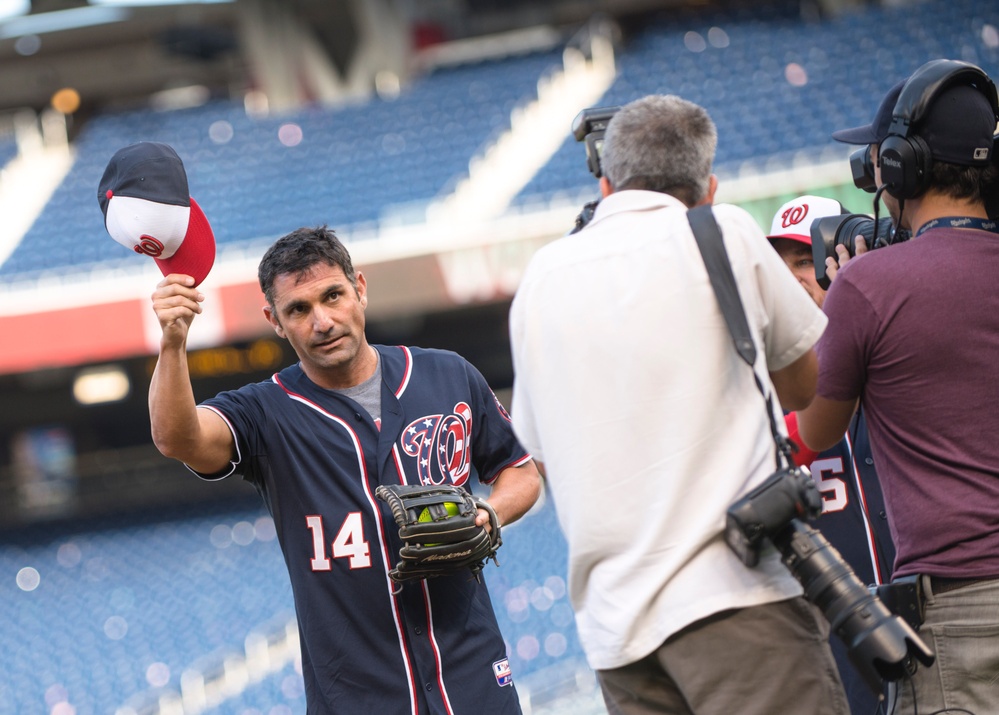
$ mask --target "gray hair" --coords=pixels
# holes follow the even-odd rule
[[[717,141],[717,130],[706,110],[698,105],[673,95],[650,95],[624,105],[608,123],[601,154],[601,168],[614,190],[639,189],[656,191],[673,195],[691,208],[707,196]]]

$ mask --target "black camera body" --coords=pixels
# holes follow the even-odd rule
[[[603,140],[609,121],[620,108],[618,105],[609,107],[584,108],[574,119],[572,125],[572,132],[577,142],[584,142],[588,169],[598,179],[602,177],[602,168],[600,163]]]
[[[751,567],[757,565],[762,546],[782,529],[794,518],[813,519],[820,515],[822,510],[821,496],[807,468],[785,468],[770,476],[766,481],[731,506],[727,512],[725,538],[730,547],[746,565]]]
[[[819,532],[801,520],[816,518],[821,512],[821,497],[806,469],[787,468],[777,472],[761,485],[731,506],[727,513],[725,541],[747,566],[756,566],[761,548],[768,539],[778,550],[783,563],[802,586],[807,600],[819,608],[830,624],[831,629],[847,648],[849,658],[873,692],[880,695],[884,681],[895,681],[915,671],[918,661],[929,667],[936,657],[908,622],[888,609],[878,596],[863,584],[838,552]]]
[[[872,250],[908,240],[911,235],[906,229],[895,229],[891,218],[885,217],[875,220],[867,215],[846,213],[841,215],[822,218],[814,220],[810,227],[812,251],[816,281],[824,291],[828,289],[831,281],[827,274],[825,259],[830,256],[837,260],[836,245],[844,245],[851,257],[856,255],[856,238],[859,234],[865,239],[868,249]]]

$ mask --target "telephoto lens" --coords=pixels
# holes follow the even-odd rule
[[[821,611],[830,624],[831,631],[846,645],[849,657],[875,694],[880,694],[884,681],[894,681],[914,672],[918,661],[929,667],[936,657],[909,623],[889,610],[882,600],[860,581],[850,566],[820,532],[803,521],[813,519],[821,513],[821,497],[808,471],[801,468],[788,468],[776,472],[762,484],[731,505],[727,512],[724,536],[727,544],[746,566],[753,567],[758,563],[761,549],[769,542],[779,551],[783,563],[802,586],[806,599]]]
[[[915,671],[918,661],[929,667],[934,661],[934,654],[907,622],[889,611],[882,601],[863,584],[838,552],[819,531],[798,520],[793,520],[771,539],[782,555],[782,561],[803,587],[806,599],[820,609],[830,624],[831,631],[846,645],[850,659],[874,693],[880,693],[884,681],[896,681]]]

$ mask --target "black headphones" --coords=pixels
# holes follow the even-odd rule
[[[892,121],[887,135],[879,147],[879,161],[882,181],[887,192],[898,200],[916,198],[928,188],[932,165],[932,158],[929,146],[919,135],[913,132],[913,125],[918,124],[939,94],[953,86],[968,85],[982,92],[990,103],[994,114],[999,118],[999,101],[995,84],[982,69],[964,61],[942,59],[930,61],[915,71],[903,87],[893,110]]]

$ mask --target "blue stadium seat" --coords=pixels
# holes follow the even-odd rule
[[[185,163],[192,193],[211,220],[220,254],[229,246],[271,240],[299,226],[326,223],[337,228],[378,220],[399,205],[427,204],[468,170],[469,160],[509,124],[512,108],[537,96],[537,79],[560,60],[559,51],[539,52],[435,71],[411,84],[394,100],[375,99],[335,109],[310,107],[280,117],[248,118],[239,103],[219,100],[197,108],[165,112],[142,110],[104,115],[91,120],[76,139],[77,159],[70,172],[17,249],[0,268],[0,279],[29,279],[47,272],[84,271],[93,266],[127,267],[138,258],[108,238],[95,196],[106,162],[118,148],[139,140],[163,141],[174,147]],[[210,137],[221,121],[232,131],[229,140],[218,144]],[[286,124],[299,128],[301,141],[279,139]],[[64,235],[70,226],[76,239],[68,250]]]
[[[893,83],[927,61],[942,57],[962,59],[979,65],[994,77],[999,73],[999,48],[986,43],[983,25],[999,26],[999,8],[988,0],[912,3],[897,7],[868,6],[835,18],[816,21],[801,18],[800,3],[786,1],[728,8],[666,10],[630,38],[617,54],[618,76],[599,104],[603,106],[619,105],[650,93],[678,94],[707,108],[719,129],[716,172],[733,172],[748,159],[762,166],[767,160],[805,150],[819,151],[834,144],[829,135],[836,129],[867,123],[871,119],[879,99]],[[596,185],[586,169],[583,148],[572,139],[567,130],[567,139],[554,158],[534,176],[513,201],[515,205],[530,204],[562,191],[571,194]],[[714,46],[708,41],[702,51],[688,50],[683,39],[688,31],[709,39],[713,26],[724,30],[728,46]],[[785,77],[785,69],[791,62],[802,66],[808,78],[803,86],[792,86]]]

